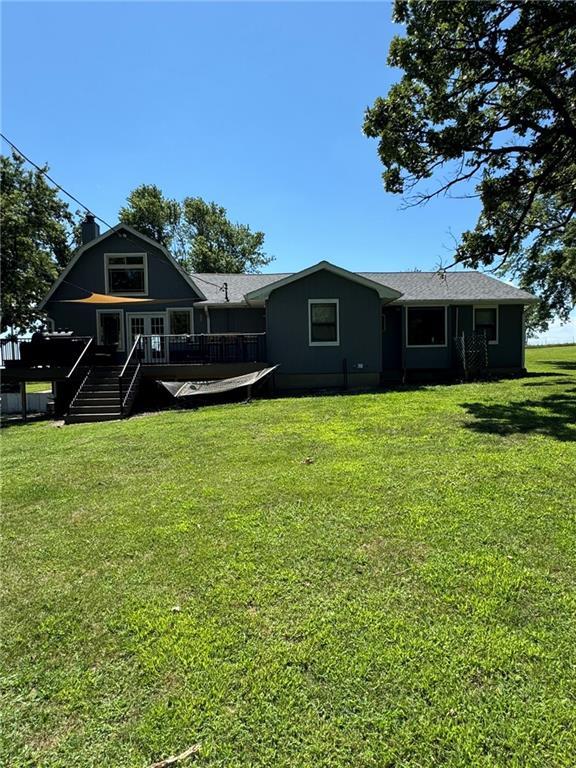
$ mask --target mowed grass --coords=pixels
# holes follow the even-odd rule
[[[51,382],[40,381],[36,382],[27,382],[26,389],[27,393],[38,393],[51,392],[52,388]]]
[[[528,350],[530,376],[520,379],[348,396],[273,400],[148,415],[121,422],[57,428],[47,422],[3,429],[3,634],[4,672],[1,765],[43,767],[144,766],[200,742],[195,764],[214,767],[291,767],[568,766],[576,765],[576,415],[576,346]]]

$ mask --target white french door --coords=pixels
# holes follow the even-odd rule
[[[162,362],[167,360],[167,346],[165,337],[166,331],[166,317],[165,313],[127,313],[127,328],[130,350],[138,334],[145,336],[144,355],[144,362]]]

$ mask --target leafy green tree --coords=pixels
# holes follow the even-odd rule
[[[180,207],[177,201],[165,198],[161,190],[155,185],[142,184],[131,192],[127,199],[127,205],[119,210],[119,218],[121,222],[132,226],[140,232],[167,247],[172,243],[180,220]]]
[[[119,220],[130,225],[169,248],[179,261],[191,271],[202,272],[256,272],[272,260],[263,250],[264,232],[252,232],[249,226],[230,222],[225,208],[213,202],[207,202],[199,197],[187,197],[181,203],[166,198],[156,185],[141,185],[129,194],[126,206],[119,211]]]
[[[419,0],[396,0],[393,20],[406,26],[406,35],[393,38],[389,51],[389,64],[404,70],[401,79],[365,113],[364,131],[367,136],[379,139],[378,152],[385,169],[383,176],[386,191],[404,195],[411,204],[422,204],[439,195],[450,195],[457,187],[480,198],[482,209],[475,227],[462,235],[453,260],[470,267],[486,266],[517,279],[522,287],[537,292],[543,300],[535,315],[535,322],[544,328],[553,315],[565,319],[576,302],[575,208],[576,204],[576,3],[551,0],[536,3],[513,0],[494,2]],[[427,179],[434,187],[422,189]]]
[[[246,225],[232,223],[227,217],[227,210],[213,202],[207,202],[199,197],[186,197],[182,204],[182,214],[184,234],[184,241],[189,244],[189,260],[192,270],[200,272],[256,272],[273,260],[263,252],[264,232],[254,232]]]
[[[0,330],[31,330],[41,316],[34,308],[47,292],[54,280],[67,263],[72,253],[74,218],[66,203],[59,198],[56,190],[49,186],[40,172],[24,169],[24,159],[15,153],[10,157],[0,155],[0,233],[2,308]]]

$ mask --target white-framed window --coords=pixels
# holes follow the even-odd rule
[[[172,308],[167,310],[168,316],[168,333],[172,335],[179,335],[183,334],[190,335],[194,333],[194,329],[193,308]]]
[[[308,306],[309,332],[309,346],[339,346],[339,299],[308,299]]]
[[[473,328],[475,332],[484,332],[488,344],[498,344],[499,320],[498,305],[490,306],[474,306]]]
[[[100,345],[116,345],[118,351],[124,351],[125,347],[124,340],[124,314],[123,310],[115,309],[96,309],[97,333],[97,343]]]
[[[409,306],[406,310],[406,347],[447,347],[447,306]]]
[[[107,294],[116,295],[143,296],[148,295],[148,278],[147,253],[126,253],[122,254],[108,253],[105,256],[105,288]]]

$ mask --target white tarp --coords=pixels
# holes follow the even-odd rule
[[[274,366],[240,376],[220,380],[204,381],[173,382],[167,381],[160,381],[170,394],[177,398],[198,395],[209,395],[227,392],[239,388],[252,386],[273,372],[279,366]]]

